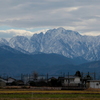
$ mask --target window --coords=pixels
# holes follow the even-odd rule
[[[97,87],[99,84],[100,83],[96,83]]]

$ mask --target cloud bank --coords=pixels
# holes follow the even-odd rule
[[[37,34],[41,32],[45,33],[48,29],[41,30],[33,32],[24,30],[21,30],[12,29],[8,30],[0,30],[0,37],[4,37],[9,40],[11,37],[18,36],[25,36],[30,38],[32,35]]]
[[[70,28],[71,29],[79,32],[83,34],[91,34],[89,35],[100,33],[100,27],[99,29],[100,23],[99,24],[100,20],[100,0],[0,0],[0,26],[9,26],[13,28],[14,27],[19,28],[23,28],[26,30],[18,30],[14,33],[13,31],[15,30],[7,30],[11,32],[7,32],[10,34],[32,34],[31,31],[28,31],[25,29],[30,28],[43,28],[43,29],[47,27],[53,28],[60,27],[60,26],[65,28],[68,29]],[[0,32],[0,34],[1,34],[6,32]]]

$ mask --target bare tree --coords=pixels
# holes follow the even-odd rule
[[[38,78],[38,73],[37,72],[33,72],[32,75],[34,80],[37,80]]]

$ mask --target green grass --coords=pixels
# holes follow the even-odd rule
[[[89,98],[100,98],[100,94],[0,94],[0,98],[83,98],[81,97],[86,98],[88,97]]]
[[[56,91],[52,90],[47,91],[45,90],[41,90],[35,91],[37,90],[23,89],[18,89],[14,90],[10,89],[1,89],[0,92],[0,100],[100,100],[100,90],[90,90],[92,89],[81,91],[76,91],[64,90],[60,90]]]

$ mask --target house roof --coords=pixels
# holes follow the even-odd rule
[[[6,83],[8,81],[2,78],[0,78],[0,81],[2,81]]]
[[[0,76],[0,81],[2,81],[6,83],[13,83],[11,82],[15,81],[15,79],[10,77],[7,79],[1,78]],[[10,80],[11,79],[13,80]]]
[[[11,78],[13,77],[8,77],[8,79],[10,79],[17,80],[13,78]]]
[[[77,76],[70,76],[72,75],[64,77],[67,79],[69,78],[72,79],[77,78],[81,78]]]
[[[100,80],[88,80],[88,82],[100,82]]]

